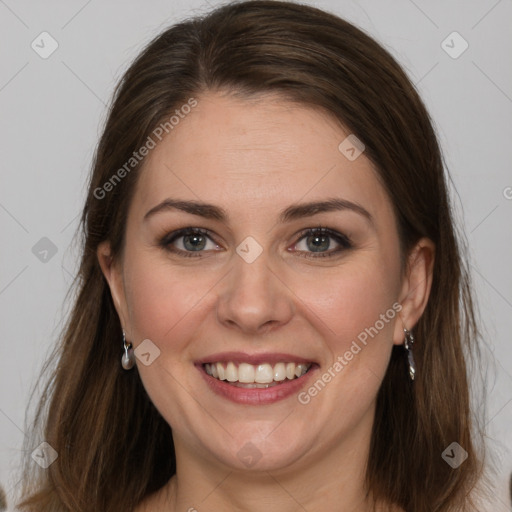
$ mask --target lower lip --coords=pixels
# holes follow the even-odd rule
[[[313,365],[305,375],[268,388],[245,388],[233,386],[224,381],[219,380],[207,374],[202,365],[196,365],[208,385],[214,392],[238,404],[257,405],[265,405],[274,403],[294,395],[298,394],[301,388],[305,387],[312,375],[318,370],[318,365]]]

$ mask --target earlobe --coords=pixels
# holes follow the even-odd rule
[[[121,272],[112,255],[110,244],[107,240],[104,242],[100,243],[97,249],[97,258],[103,274],[109,286],[113,302],[120,319],[121,325],[126,329],[126,318],[127,320],[124,288],[123,281]]]
[[[394,336],[394,343],[398,345],[403,344],[404,338],[404,328],[412,330],[420,318],[424,311],[428,302],[432,283],[435,252],[435,245],[429,238],[421,238],[408,255],[406,271],[404,275],[400,297],[400,303],[402,306],[399,317],[399,321],[396,322]]]

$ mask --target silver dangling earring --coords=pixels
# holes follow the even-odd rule
[[[126,370],[132,369],[135,364],[135,355],[133,351],[131,343],[126,343],[126,335],[123,329],[123,338],[124,352],[121,359],[122,367]]]
[[[414,338],[411,332],[406,328],[404,328],[405,339],[404,340],[404,347],[407,352],[408,370],[410,380],[414,382],[416,371],[416,366],[414,360],[412,349],[414,341]]]

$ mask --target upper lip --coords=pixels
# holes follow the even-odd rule
[[[223,362],[246,363],[256,365],[267,363],[271,364],[291,362],[302,364],[311,363],[315,362],[311,359],[304,358],[292,354],[282,353],[266,353],[250,354],[242,352],[223,352],[210,355],[195,361],[199,365],[210,363]]]

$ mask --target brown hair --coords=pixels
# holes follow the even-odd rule
[[[100,200],[95,193],[145,142],[157,125],[193,97],[216,89],[246,96],[273,91],[290,100],[318,107],[336,119],[363,142],[394,205],[404,255],[420,237],[429,237],[437,246],[431,293],[427,308],[415,328],[416,380],[412,386],[407,380],[402,347],[395,347],[378,396],[367,476],[368,489],[379,503],[392,504],[411,512],[471,510],[470,492],[479,476],[480,464],[473,436],[465,352],[471,355],[478,335],[467,273],[455,233],[442,159],[430,118],[413,85],[390,54],[363,32],[342,19],[312,7],[280,1],[253,1],[224,5],[207,15],[174,25],[153,40],[128,69],[117,88],[97,151],[82,219],[83,233],[83,254],[77,282],[77,297],[61,342],[51,357],[58,362],[44,391],[33,427],[58,453],[58,459],[36,478],[26,479],[22,505],[27,511],[100,511],[129,510],[166,483],[176,471],[171,429],[152,404],[136,371],[124,372],[120,364],[122,332],[96,253],[99,243],[109,239],[115,257],[122,253],[127,212],[142,165],[138,164]],[[458,443],[468,452],[468,459],[455,471],[440,456],[453,441]]]

